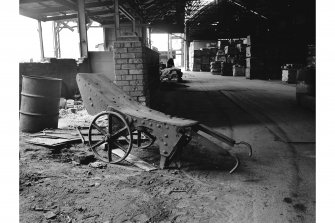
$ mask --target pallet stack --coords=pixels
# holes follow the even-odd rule
[[[237,70],[242,66],[244,70],[245,62],[245,45],[242,40],[219,40],[218,44],[219,48],[219,49],[216,56],[216,61],[220,61],[221,63],[221,74],[225,76],[234,76],[234,72],[237,76],[241,75],[241,72],[237,72]],[[236,66],[235,72],[234,71],[234,66]]]
[[[210,48],[202,48],[198,50],[194,50],[193,52],[194,53],[190,55],[190,69],[193,71],[205,71],[209,72],[210,70],[210,63],[214,61],[217,49],[212,47]]]

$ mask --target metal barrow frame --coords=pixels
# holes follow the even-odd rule
[[[77,75],[77,81],[84,104],[89,114],[96,115],[91,123],[89,130],[89,141],[90,147],[97,157],[104,162],[113,163],[118,163],[127,157],[133,147],[141,148],[145,148],[151,145],[155,142],[158,144],[160,153],[160,168],[163,169],[167,167],[172,159],[176,159],[178,166],[181,166],[180,159],[183,147],[187,145],[192,138],[192,135],[203,132],[231,146],[242,144],[249,150],[249,156],[252,156],[252,148],[247,142],[236,142],[232,139],[194,120],[180,118],[171,116],[144,106],[129,96],[117,86],[107,77],[103,74],[83,73]],[[236,161],[235,165],[230,172],[231,173],[238,167],[239,163],[238,157],[232,154]]]

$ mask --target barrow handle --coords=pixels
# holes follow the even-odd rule
[[[212,129],[207,126],[202,124],[198,124],[196,127],[196,129],[202,131],[211,136],[219,140],[224,142],[230,146],[234,146],[236,142],[232,139]]]

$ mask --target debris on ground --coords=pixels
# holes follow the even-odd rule
[[[94,155],[93,154],[89,154],[86,152],[80,152],[76,154],[73,157],[73,161],[79,164],[83,164],[85,165],[95,161],[96,160]]]
[[[102,162],[97,162],[99,161],[91,163],[87,166],[94,168],[106,168],[107,166],[107,164]]]
[[[58,128],[74,128],[79,126],[83,128],[88,127],[93,118],[94,117],[88,114],[88,113],[82,104],[80,105],[74,105],[76,110],[76,111],[77,112],[73,113],[68,109],[60,109],[59,114]]]
[[[40,137],[36,137],[28,140],[25,140],[29,143],[38,145],[54,147],[72,143],[79,142],[82,140],[78,138],[73,139],[69,139],[55,138]]]
[[[41,132],[28,135],[28,136],[32,138],[25,140],[29,143],[38,145],[54,147],[63,145],[76,143],[81,142],[81,139],[78,133],[73,129],[53,129],[55,130],[47,129],[49,130],[44,130]]]
[[[48,212],[44,215],[46,219],[52,219],[56,217],[58,215],[54,213],[55,212],[50,211]]]

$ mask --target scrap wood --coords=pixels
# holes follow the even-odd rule
[[[29,135],[32,137],[49,138],[56,138],[69,139],[73,139],[78,138],[78,134],[67,134],[51,133],[38,133],[40,134]]]
[[[157,168],[135,156],[131,154],[129,154],[125,159],[125,160],[146,171],[158,170],[157,169]],[[121,157],[125,156],[124,155],[124,151],[120,149],[113,149],[112,152],[117,155]]]
[[[82,140],[79,138],[66,139],[58,138],[42,138],[36,137],[25,141],[32,144],[33,144],[45,146],[49,146],[53,147],[62,145],[70,143],[74,143]]]
[[[168,194],[170,194],[174,192],[188,192],[188,190],[187,189],[179,188],[172,188],[174,189],[170,190]]]

